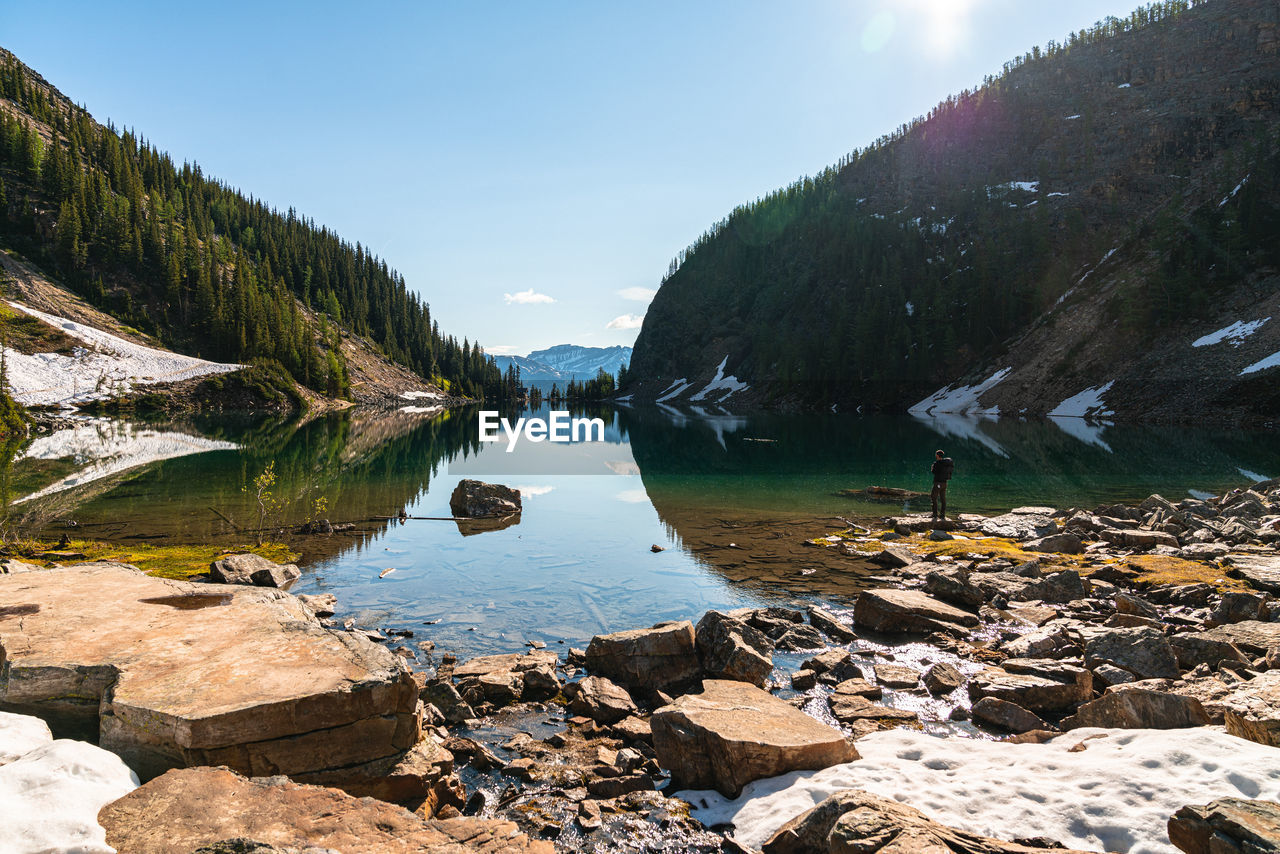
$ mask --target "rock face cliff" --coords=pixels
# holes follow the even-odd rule
[[[929,114],[813,177],[734,212],[686,250],[662,285],[637,340],[627,390],[636,400],[946,411],[1184,418],[1216,413],[1235,419],[1267,419],[1280,411],[1276,379],[1280,348],[1280,8],[1266,0],[1157,4],[1030,53],[978,88],[947,99]]]

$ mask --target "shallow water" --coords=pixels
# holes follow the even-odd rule
[[[355,531],[296,539],[305,572],[293,592],[337,594],[340,620],[413,632],[409,647],[427,640],[461,655],[515,650],[527,641],[580,645],[596,633],[697,616],[707,609],[770,602],[819,601],[841,606],[867,583],[865,571],[831,551],[804,546],[803,539],[843,527],[836,516],[866,518],[900,512],[905,505],[841,497],[838,491],[878,485],[925,491],[933,450],[943,448],[958,462],[951,490],[951,512],[992,512],[1030,503],[1062,508],[1139,499],[1155,491],[1177,500],[1192,490],[1214,493],[1280,473],[1280,436],[1237,431],[1105,426],[1074,422],[969,421],[835,415],[734,415],[655,408],[594,411],[607,422],[606,442],[570,445],[520,443],[513,452],[477,441],[477,410],[456,410],[441,416],[406,413],[332,415],[301,425],[224,418],[149,425],[105,422],[65,443],[69,456],[19,459],[3,476],[10,502],[60,481],[71,486],[11,507],[29,525],[57,534],[166,543],[213,539],[232,545],[251,541],[259,518],[251,481],[273,462],[275,477],[266,522],[301,523],[314,514],[315,499],[324,499],[330,520],[356,522]],[[463,532],[454,522],[390,517],[449,517],[448,497],[462,476],[519,486],[526,506],[517,524],[484,533]],[[100,464],[103,454],[135,460],[141,436],[148,446],[191,452],[120,471]]]

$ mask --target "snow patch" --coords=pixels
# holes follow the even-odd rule
[[[15,500],[14,505],[85,484],[149,463],[216,450],[237,450],[239,446],[229,442],[204,438],[174,431],[157,430],[132,424],[115,422],[108,419],[90,419],[74,427],[61,429],[49,435],[36,438],[16,460],[31,459],[47,460],[71,458],[82,466],[79,470],[35,492]]]
[[[698,401],[704,399],[709,392],[720,390],[726,390],[727,394],[721,396],[717,402],[722,402],[730,395],[738,391],[748,390],[749,385],[738,381],[736,377],[723,375],[728,356],[726,355],[717,368],[715,376],[707,386],[691,397],[689,401]]]
[[[1268,317],[1259,320],[1249,321],[1238,321],[1228,326],[1203,336],[1192,342],[1192,347],[1201,347],[1213,345],[1226,341],[1237,347],[1247,338],[1268,322],[1272,318]]]
[[[1239,375],[1242,376],[1275,367],[1280,367],[1280,350],[1263,359],[1256,362],[1242,370]]]
[[[1055,191],[1047,194],[1048,198],[1062,197],[1066,197],[1071,194],[1068,192],[1061,192]]]
[[[1241,475],[1254,481],[1255,483],[1269,480],[1269,478],[1264,475],[1241,468],[1236,469]]]
[[[910,301],[905,302],[905,309],[908,316],[913,316],[915,309],[914,304]]]
[[[1131,88],[1131,84],[1129,83],[1122,83],[1117,86],[1118,89],[1126,89]]]
[[[52,740],[42,721],[28,716],[0,713],[0,852],[76,852],[80,854],[112,854],[115,850],[107,845],[105,830],[98,824],[97,815],[101,808],[138,787],[138,777],[114,754],[88,743],[64,739]]]
[[[1100,260],[1100,261],[1084,273],[1077,282],[1078,285],[1084,282],[1087,277],[1110,258],[1117,251],[1118,247],[1109,250]]]
[[[177,381],[240,370],[244,365],[212,362],[134,343],[89,326],[50,314],[10,301],[9,305],[57,328],[69,336],[84,342],[89,346],[75,349],[74,355],[51,353],[22,354],[10,348],[4,348],[11,394],[23,405],[63,405],[108,398],[128,391],[134,386]]]
[[[732,822],[736,842],[758,849],[781,825],[839,791],[858,788],[917,808],[937,821],[971,832],[1002,839],[1043,835],[1076,849],[1154,854],[1177,854],[1167,837],[1167,818],[1183,806],[1228,797],[1275,800],[1280,797],[1280,750],[1229,735],[1217,728],[1204,727],[1178,730],[1131,730],[1077,729],[1042,744],[1016,744],[955,737],[941,738],[906,729],[874,733],[858,740],[859,760],[818,771],[801,771],[750,783],[736,801],[712,791],[683,791],[677,795],[694,806],[693,815],[707,826]]]
[[[1081,118],[1081,114],[1076,114],[1064,117],[1064,120],[1076,120]]]
[[[998,407],[984,410],[978,403],[980,396],[1000,382],[1011,372],[1011,368],[1004,368],[977,385],[971,386],[961,386],[949,385],[908,409],[909,413],[916,415],[932,415],[936,413],[998,415]]]
[[[402,392],[399,396],[403,399],[409,400],[426,399],[439,399],[445,396],[437,392],[427,391],[414,391]]]
[[[663,395],[657,398],[656,402],[661,403],[679,395],[689,388],[691,384],[686,379],[683,378],[675,380]]]
[[[1218,206],[1219,207],[1225,206],[1225,204],[1237,195],[1240,190],[1245,186],[1250,176],[1246,175],[1236,186],[1230,193],[1221,200]]]
[[[1087,389],[1063,401],[1047,414],[1051,417],[1070,417],[1079,418],[1112,416],[1114,412],[1106,408],[1103,396],[1113,385],[1115,381],[1110,381],[1103,385]]]

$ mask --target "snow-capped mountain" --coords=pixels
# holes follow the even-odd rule
[[[589,347],[565,344],[531,352],[526,356],[498,356],[494,359],[503,373],[511,365],[517,365],[524,381],[549,380],[566,381],[572,379],[583,380],[593,378],[601,368],[611,374],[617,374],[620,365],[629,365],[633,348],[623,346],[605,347]]]

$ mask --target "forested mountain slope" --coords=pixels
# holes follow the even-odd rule
[[[1276,373],[1264,360],[1280,349],[1280,143],[1280,5],[1271,0],[1172,1],[1155,4],[1031,52],[976,89],[949,98],[929,114],[811,178],[734,211],[674,261],[638,335],[627,389],[637,399],[807,406],[910,408],[947,384],[988,385],[933,400],[920,409],[1048,413],[1076,394],[1112,383],[1090,409],[1125,416],[1181,417],[1226,408],[1230,417],[1277,413]],[[1231,323],[1267,319],[1249,335],[1197,348],[1192,342]]]
[[[349,396],[353,379],[346,363],[355,342],[454,392],[471,396],[500,391],[500,373],[479,347],[440,332],[425,301],[408,289],[403,277],[358,243],[353,245],[291,209],[283,213],[206,175],[192,162],[180,165],[133,133],[101,125],[13,55],[0,48],[0,245],[18,252],[120,320],[182,352],[222,361],[277,360],[301,384],[332,396]]]

